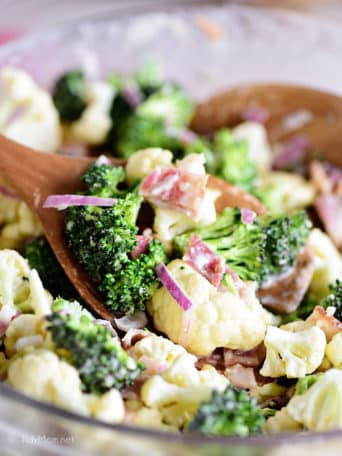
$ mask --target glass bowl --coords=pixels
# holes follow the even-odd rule
[[[25,69],[44,87],[50,87],[54,79],[66,69],[81,67],[90,78],[102,77],[112,71],[131,72],[144,59],[152,57],[160,59],[166,78],[181,82],[197,100],[231,86],[255,82],[283,82],[315,87],[341,94],[342,50],[342,28],[339,22],[282,10],[220,1],[165,1],[153,2],[142,1],[118,5],[114,2],[101,17],[94,14],[88,19],[69,23],[28,36],[0,48],[0,66],[13,65]],[[0,438],[2,455],[93,455],[97,454],[130,455],[208,455],[257,456],[265,454],[272,456],[295,455],[339,455],[342,442],[342,432],[286,434],[245,438],[230,437],[216,439],[186,434],[177,434],[121,425],[109,425],[76,415],[36,401],[21,394],[0,383]],[[214,28],[208,31],[208,20]]]

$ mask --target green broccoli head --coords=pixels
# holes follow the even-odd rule
[[[335,283],[329,286],[330,294],[322,301],[321,305],[325,308],[332,306],[336,308],[334,315],[334,317],[341,321],[342,321],[342,281],[337,279]]]
[[[140,375],[144,367],[142,363],[136,361],[129,356],[113,338],[109,330],[102,326],[98,325],[89,313],[76,304],[60,299],[52,305],[53,313],[47,317],[48,324],[47,329],[51,336],[55,351],[60,357],[78,370],[84,391],[88,393],[102,394],[113,388],[120,389],[133,383],[136,378]]]
[[[181,145],[179,139],[174,135],[169,132],[164,119],[160,118],[145,118],[137,114],[134,114],[126,119],[117,130],[113,139],[113,146],[115,153],[122,158],[127,159],[138,150],[150,147],[161,147],[172,151],[178,156],[181,149]]]
[[[270,277],[279,275],[284,272],[295,264],[296,258],[299,251],[306,243],[308,239],[310,224],[307,215],[303,210],[292,215],[281,215],[277,216],[267,215],[259,219],[265,233],[265,254],[262,271],[262,282],[267,281]]]
[[[86,107],[86,87],[84,74],[78,70],[74,70],[66,73],[57,80],[53,89],[53,101],[58,112],[62,122],[71,122],[80,118]]]
[[[143,103],[138,106],[136,111],[139,116],[145,119],[161,119],[173,127],[184,128],[189,122],[193,113],[194,107],[194,103],[177,84],[165,83],[160,89],[148,97]]]
[[[210,248],[225,259],[227,264],[233,271],[237,273],[242,280],[252,280],[259,281],[261,274],[264,250],[264,243],[265,239],[264,232],[258,223],[248,224],[244,224],[241,220],[241,213],[240,209],[226,208],[217,218],[213,224],[179,235],[174,238],[174,246],[176,251],[184,254],[192,232],[196,233]]]
[[[230,435],[247,436],[259,432],[264,421],[264,414],[257,404],[255,398],[250,398],[244,390],[240,390],[230,385],[221,393],[214,391],[211,400],[202,403],[191,422],[189,423],[188,430],[192,432],[198,432],[212,436],[226,436]]]
[[[100,281],[108,271],[120,269],[128,260],[129,253],[136,247],[137,243],[136,236],[137,232],[136,221],[142,199],[137,195],[129,192],[124,198],[120,198],[112,207],[104,208],[93,206],[80,206],[69,207],[66,211],[65,233],[68,246],[72,251],[78,261],[95,281]]]
[[[164,249],[161,243],[157,241],[152,241],[149,245],[146,253],[142,253],[137,259],[128,261],[123,268],[107,273],[100,285],[100,290],[107,296],[106,304],[118,314],[122,314],[133,313],[138,310],[144,310],[146,302],[152,297],[159,284],[155,271],[156,266],[167,261],[167,257]]]
[[[60,265],[48,242],[44,236],[35,238],[25,245],[23,249],[23,255],[28,261],[31,268],[36,269],[40,277],[45,288],[55,297],[61,295],[67,299],[80,299],[77,292]]]
[[[81,177],[81,181],[87,186],[87,194],[102,197],[114,197],[120,195],[120,190],[117,188],[120,183],[124,182],[125,178],[125,172],[123,167],[118,167],[105,164],[98,165],[94,163],[91,165]]]
[[[236,139],[230,130],[224,128],[215,133],[212,146],[215,159],[208,166],[208,171],[213,174],[218,176],[232,184],[251,192],[254,184],[257,173],[256,165],[249,157],[248,145],[247,141]]]

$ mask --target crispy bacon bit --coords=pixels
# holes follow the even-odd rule
[[[342,247],[342,195],[336,194],[322,194],[316,199],[315,203],[315,207],[318,214],[327,232],[330,236],[339,249]]]
[[[183,257],[183,259],[207,279],[210,283],[216,287],[220,286],[225,269],[225,260],[220,257],[207,246],[198,235],[192,232],[187,249]]]
[[[147,250],[150,243],[153,239],[152,230],[145,230],[143,234],[141,235],[137,235],[136,238],[138,242],[138,244],[135,248],[131,253],[132,260],[133,259],[137,259],[141,254],[146,253]]]
[[[159,167],[145,178],[142,183],[140,189],[140,194],[149,201],[157,206],[172,210],[183,212],[196,220],[198,218],[205,194],[207,179],[207,175],[194,174],[174,167]]]
[[[233,366],[225,369],[224,374],[229,380],[232,384],[234,386],[238,388],[249,389],[254,389],[258,386],[255,375],[254,369],[251,367],[245,367],[239,364]]]
[[[235,350],[224,348],[223,351],[224,363],[225,367],[230,367],[234,365],[239,364],[245,367],[259,367],[263,362],[266,356],[266,350],[263,342],[253,349],[246,351],[239,350]]]
[[[299,252],[295,266],[291,270],[280,276],[276,277],[268,283],[263,285],[258,291],[258,297],[263,305],[281,314],[287,314],[297,309],[308,288],[312,278],[314,267],[314,256],[312,251],[308,246]]]
[[[202,369],[204,365],[208,364],[212,366],[221,373],[223,373],[226,367],[224,363],[223,348],[216,348],[211,354],[207,356],[199,357],[196,363],[196,367],[199,369]]]
[[[320,306],[316,306],[311,314],[307,319],[306,322],[310,324],[318,326],[325,334],[328,343],[336,333],[342,330],[342,323],[332,315],[329,315],[324,308]]]

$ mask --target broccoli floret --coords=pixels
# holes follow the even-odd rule
[[[44,236],[35,238],[24,246],[23,254],[28,261],[31,268],[36,269],[40,277],[45,288],[55,297],[60,295],[67,299],[80,299],[77,292],[57,260],[48,242]]]
[[[158,280],[156,276],[155,269],[158,264],[167,260],[164,248],[160,242],[156,241],[152,241],[149,245],[146,253],[142,253],[137,259],[128,261],[124,267],[113,272],[107,273],[103,281],[100,286],[100,290],[104,292],[107,297],[106,304],[118,314],[123,314],[132,313],[137,310],[144,310],[145,304],[153,295],[159,284]]]
[[[202,403],[191,422],[189,423],[188,430],[194,432],[198,432],[213,436],[226,436],[230,435],[247,436],[259,432],[265,419],[262,411],[256,403],[255,398],[250,398],[246,392],[238,389],[229,385],[224,392],[220,393],[216,391],[213,392],[211,400]]]
[[[71,122],[80,118],[86,107],[86,94],[85,96],[86,88],[84,74],[78,70],[74,70],[66,73],[58,79],[53,90],[53,101],[61,119],[64,122]]]
[[[319,378],[321,374],[317,373],[319,374],[315,374],[307,375],[301,378],[299,378],[296,384],[295,390],[295,394],[298,395],[304,394],[308,389],[316,383]]]
[[[284,215],[274,216],[268,215],[261,218],[260,220],[265,232],[266,237],[265,242],[265,257],[262,270],[262,282],[267,281],[270,277],[279,275],[284,272],[295,264],[296,258],[299,251],[306,243],[309,235],[310,224],[307,215],[303,210],[292,215]]]
[[[208,172],[222,178],[232,184],[242,188],[248,191],[252,190],[257,173],[256,165],[249,157],[248,143],[246,141],[234,138],[234,137],[231,131],[225,128],[218,131],[215,134],[212,146],[215,159],[207,166]]]
[[[128,117],[115,133],[114,144],[114,150],[121,158],[128,159],[135,151],[150,147],[161,147],[173,151],[176,156],[180,155],[181,145],[179,139],[174,135],[169,133],[168,129],[163,118],[153,118],[147,119],[136,114],[135,115]]]
[[[306,243],[309,232],[308,220],[304,211],[293,215],[267,216],[258,218],[251,224],[242,223],[240,209],[226,208],[217,218],[213,224],[176,236],[174,240],[174,246],[177,253],[184,253],[189,241],[192,232],[196,233],[210,248],[225,259],[228,266],[239,275],[242,280],[254,280],[260,284],[273,276],[283,273],[294,264],[298,252]]]
[[[85,183],[87,187],[87,194],[91,195],[95,195],[101,197],[114,197],[120,195],[120,190],[116,187],[125,180],[125,172],[123,168],[109,165],[105,164],[100,165],[92,164],[81,177],[81,181]]]
[[[47,317],[48,327],[56,353],[63,359],[78,370],[84,391],[88,393],[102,394],[113,388],[120,389],[132,383],[141,373],[144,367],[142,363],[137,362],[128,355],[113,338],[108,329],[97,324],[90,314],[75,303],[72,303],[59,299],[52,306],[52,314]]]
[[[334,317],[341,321],[342,321],[342,281],[337,279],[335,283],[335,284],[329,286],[330,293],[321,303],[322,307],[326,308],[332,306],[336,308],[334,315]]]
[[[226,262],[232,270],[236,272],[242,280],[252,280],[259,281],[263,260],[265,236],[263,230],[258,223],[248,224],[241,223],[241,211],[237,209],[226,208],[217,218],[213,224],[179,235],[174,238],[174,245],[177,252],[184,253],[189,241],[192,232],[196,233],[209,247],[219,255],[225,258]]]
[[[76,206],[67,208],[66,213],[66,217],[65,232],[68,245],[73,252],[76,258],[94,280],[99,281],[108,271],[120,269],[121,265],[127,262],[129,253],[136,247],[137,243],[136,236],[137,232],[136,221],[137,216],[142,200],[138,195],[130,193],[124,198],[119,199],[112,207],[104,208],[93,206]]]

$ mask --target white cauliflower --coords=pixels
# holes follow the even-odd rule
[[[192,306],[188,311],[184,311],[178,303],[174,300],[165,287],[158,289],[154,295],[149,306],[149,311],[153,319],[156,328],[167,335],[173,342],[181,344],[191,352],[197,355],[209,355],[216,347],[226,347],[234,349],[248,350],[258,345],[264,338],[266,330],[266,325],[272,323],[272,316],[262,308],[255,296],[255,293],[244,300],[238,296],[227,291],[219,291],[206,279],[185,262],[180,260],[174,260],[166,266],[173,278],[191,300]]]
[[[269,172],[259,178],[258,183],[258,189],[264,197],[264,204],[274,213],[293,212],[307,207],[313,203],[316,194],[314,186],[308,181],[301,176],[293,173],[283,172]],[[294,187],[297,191],[293,191]]]
[[[255,122],[248,121],[241,124],[233,129],[233,133],[236,138],[242,140],[246,140],[248,143],[249,157],[256,165],[260,172],[264,172],[269,170],[271,165],[272,157],[272,151],[267,138],[267,133],[265,127],[259,123]]]
[[[61,145],[62,135],[58,114],[51,97],[49,93],[38,87],[28,74],[23,71],[16,68],[3,68],[0,74],[0,82],[3,86],[4,94],[0,102],[0,132],[6,136],[18,142],[38,150],[49,152],[56,152]]]
[[[216,216],[215,201],[219,195],[218,191],[207,188],[204,199],[202,203],[201,208],[196,221],[192,218],[181,212],[166,209],[154,206],[155,216],[153,229],[156,234],[156,238],[162,243],[166,249],[170,251],[172,240],[175,236],[196,227],[208,225],[216,221]],[[182,160],[176,162],[177,167],[189,172],[200,175],[205,174],[205,170],[204,166],[205,160],[204,156],[200,154],[190,154]]]
[[[18,316],[10,322],[5,334],[4,344],[5,346],[7,356],[10,357],[19,352],[28,346],[33,347],[31,346],[39,347],[43,344],[45,335],[42,325],[43,322],[41,318],[31,314],[23,314]]]
[[[127,162],[125,169],[126,175],[126,179],[129,184],[133,184],[136,180],[140,178],[142,179],[152,172],[156,167],[161,166],[171,166],[173,157],[171,152],[168,150],[155,147],[156,148],[149,148],[138,151],[131,155]]]
[[[5,249],[0,251],[0,303],[1,307],[6,306],[16,309],[33,310],[35,314],[39,317],[50,313],[51,297],[49,293],[44,289],[41,281],[36,271],[29,268],[27,260],[22,257],[19,253],[13,250]]]
[[[333,367],[340,368],[342,368],[342,332],[338,332],[327,345],[326,348],[326,357]]]
[[[69,125],[65,129],[65,133],[67,140],[74,141],[78,141],[90,145],[97,145],[101,144],[105,141],[111,127],[112,122],[110,116],[110,108],[114,95],[114,90],[110,84],[106,82],[93,82],[88,84],[86,91],[87,106],[79,119]]]
[[[131,354],[137,359],[146,358],[156,363],[164,370],[170,366],[178,357],[187,355],[191,357],[192,355],[188,354],[184,347],[175,344],[170,340],[163,337],[152,334],[146,337],[145,337],[136,343],[131,350]]]
[[[153,376],[144,383],[141,392],[141,398],[144,404],[148,407],[159,410],[163,417],[163,421],[168,424],[177,427],[184,426],[193,416],[201,402],[210,399],[213,390],[223,391],[228,384],[227,378],[220,374],[211,366],[206,366],[200,371],[195,368],[196,357],[186,354],[178,357],[163,374]]]
[[[342,370],[338,369],[331,369],[319,376],[317,381],[303,394],[293,396],[288,404],[286,408],[289,415],[296,421],[309,430],[314,431],[326,431],[342,428]]]
[[[310,234],[308,241],[309,246],[312,248],[315,256],[315,267],[312,280],[310,285],[309,292],[319,301],[324,298],[329,294],[329,285],[335,283],[336,279],[342,280],[342,258],[339,252],[332,242],[328,235],[327,235],[318,229],[313,229]]]
[[[260,372],[263,376],[270,377],[280,377],[285,376],[289,378],[299,378],[315,371],[320,365],[324,356],[326,344],[326,340],[324,332],[316,326],[297,332],[291,332],[276,327],[268,326],[264,342],[266,349],[266,358],[264,363]]]
[[[101,420],[113,423],[122,421],[124,417],[124,407],[122,398],[119,392],[115,390],[111,390],[101,396],[90,395],[82,393],[81,384],[78,372],[74,367],[59,359],[57,355],[50,351],[46,350],[32,350],[23,354],[23,356],[17,357],[10,361],[7,373],[7,382],[16,389],[34,398],[86,416],[92,416]]]
[[[302,430],[303,426],[295,420],[292,417],[289,413],[287,407],[283,407],[281,410],[277,411],[275,415],[270,417],[266,421],[263,426],[263,431],[267,433],[289,432],[300,431]]]

